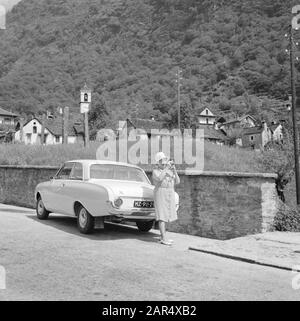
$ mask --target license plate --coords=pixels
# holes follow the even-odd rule
[[[135,201],[134,203],[134,207],[139,208],[154,208],[154,202],[152,201]]]

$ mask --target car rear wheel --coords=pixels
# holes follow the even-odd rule
[[[151,230],[153,227],[153,225],[154,221],[137,221],[136,224],[139,230],[143,232],[147,232]]]
[[[44,220],[48,219],[50,212],[46,210],[46,209],[43,202],[41,197],[39,197],[36,204],[36,211],[38,219],[43,220]]]
[[[82,205],[81,204],[78,208],[77,213],[77,223],[79,231],[84,234],[89,234],[93,232],[94,230],[94,219]]]

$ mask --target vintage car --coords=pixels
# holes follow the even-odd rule
[[[146,232],[152,228],[155,220],[155,215],[153,195],[154,187],[149,180],[145,172],[137,166],[124,163],[94,160],[75,160],[64,163],[53,178],[49,181],[38,184],[35,190],[36,207],[37,217],[42,220],[47,219],[50,213],[56,213],[76,217],[78,228],[81,233],[88,234],[92,232],[95,227],[104,227],[104,221],[109,221],[119,223],[126,221],[135,222],[139,230]],[[178,210],[179,196],[175,193],[175,199]]]

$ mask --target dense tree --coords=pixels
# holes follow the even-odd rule
[[[90,134],[90,138],[94,140],[97,136],[97,132],[102,128],[111,128],[112,124],[107,110],[105,101],[100,98],[97,101],[93,106],[89,114],[89,125],[91,129]]]
[[[17,112],[38,113],[47,109],[55,110],[59,106],[71,106],[75,112],[79,110],[79,90],[85,81],[93,87],[93,106],[91,126],[103,126],[105,117],[113,123],[128,116],[145,117],[154,116],[172,125],[176,124],[177,114],[175,72],[179,66],[183,71],[182,106],[183,126],[192,126],[194,114],[198,111],[202,103],[210,105],[217,114],[240,114],[248,110],[259,118],[265,114],[264,105],[254,100],[261,95],[282,99],[286,98],[290,89],[288,56],[285,52],[287,44],[283,38],[290,22],[291,0],[156,0],[24,0],[14,7],[7,17],[8,28],[0,34],[0,106]]]

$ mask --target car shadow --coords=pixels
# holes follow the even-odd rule
[[[146,242],[158,242],[159,235],[150,231],[148,232],[143,232],[139,231],[136,227],[120,224],[115,223],[105,222],[105,229],[97,229],[91,234],[84,234],[80,233],[77,227],[77,222],[75,218],[57,215],[50,215],[47,220],[40,220],[34,215],[30,215],[25,216],[35,221],[45,225],[50,226],[67,233],[82,237],[86,239],[102,241],[107,241],[125,239],[135,239]]]

